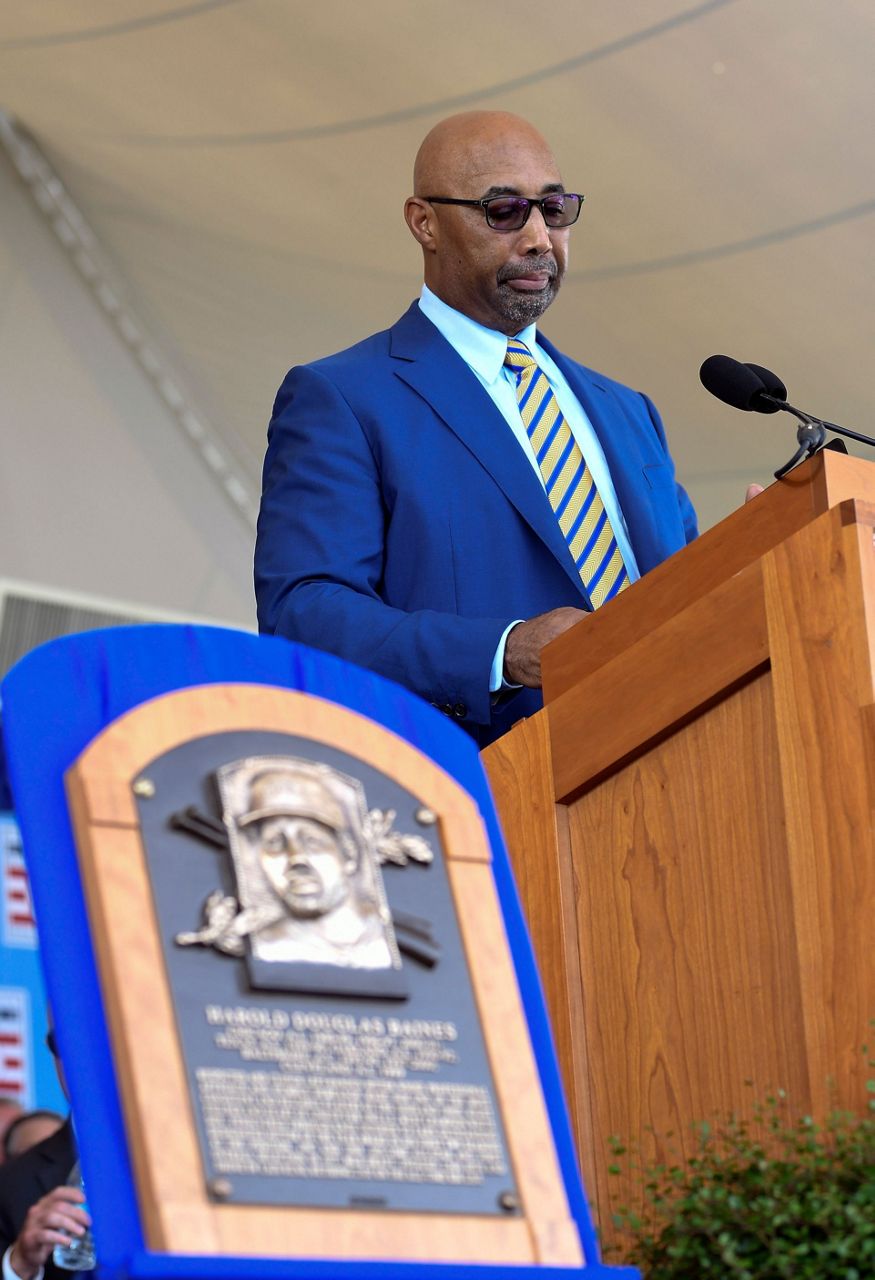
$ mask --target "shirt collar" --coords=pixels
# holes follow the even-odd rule
[[[445,303],[424,284],[420,295],[419,306],[422,311],[485,384],[490,385],[501,375],[507,347],[507,337],[499,331],[487,328]],[[537,336],[537,326],[533,322],[514,337],[526,345],[533,354]]]

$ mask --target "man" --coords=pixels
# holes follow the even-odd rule
[[[56,1244],[67,1244],[86,1233],[92,1221],[83,1204],[84,1196],[81,1187],[65,1185],[78,1158],[71,1120],[68,1116],[55,1132],[0,1167],[0,1262],[3,1280],[56,1280],[70,1273],[55,1267],[51,1257]],[[59,1080],[66,1096],[66,1082],[53,1027],[46,1034],[46,1044],[53,1057]]]
[[[0,1252],[3,1280],[38,1280],[44,1273],[47,1280],[56,1280],[67,1273],[53,1266],[51,1257],[54,1246],[82,1235],[90,1223],[90,1217],[82,1206],[83,1194],[78,1188],[64,1185],[77,1157],[71,1124],[68,1119],[56,1132],[0,1168]]]
[[[339,654],[410,687],[462,723],[483,746],[540,705],[540,654],[545,644],[695,536],[695,515],[675,478],[659,415],[647,398],[572,362],[537,333],[535,325],[560,288],[581,197],[566,192],[548,144],[529,123],[503,112],[472,112],[446,119],[428,134],[417,156],[405,220],[423,250],[425,284],[421,297],[393,328],[333,357],[290,371],[277,397],[269,435],[256,557],[259,628]]]

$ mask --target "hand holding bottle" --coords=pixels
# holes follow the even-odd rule
[[[56,1187],[30,1207],[18,1237],[12,1247],[9,1260],[13,1270],[20,1280],[32,1280],[48,1259],[55,1246],[71,1242],[86,1233],[90,1236],[90,1218],[84,1207],[84,1193],[80,1185]]]

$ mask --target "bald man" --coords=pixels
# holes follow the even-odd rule
[[[469,112],[442,121],[425,137],[414,165],[414,194],[405,202],[406,223],[423,251],[424,283],[420,297],[394,326],[335,356],[290,371],[279,392],[270,424],[255,566],[260,629],[322,648],[391,678],[423,696],[465,727],[482,747],[540,706],[542,647],[696,536],[695,512],[676,480],[659,415],[648,398],[573,362],[544,339],[536,324],[560,289],[583,196],[566,190],[548,144],[531,124],[506,112]]]

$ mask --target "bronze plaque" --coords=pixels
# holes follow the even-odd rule
[[[195,1115],[207,1190],[216,1198],[235,1202],[507,1215],[517,1212],[518,1199],[446,868],[439,826],[423,800],[377,769],[336,749],[286,734],[228,733],[192,740],[156,759],[132,782]]]

